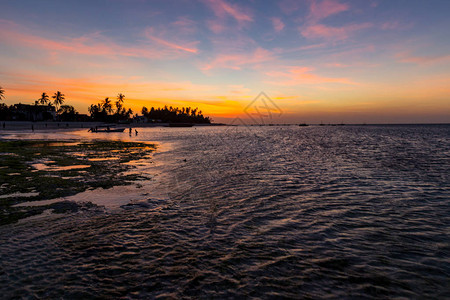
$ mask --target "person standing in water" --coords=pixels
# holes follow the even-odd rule
[[[132,128],[130,126],[129,130],[129,134],[131,137],[132,133]]]
[[[138,133],[138,132],[135,128],[135,134],[137,137]]]

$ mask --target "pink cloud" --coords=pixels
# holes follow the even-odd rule
[[[251,53],[247,54],[220,54],[211,61],[201,68],[205,71],[217,68],[225,68],[230,69],[239,70],[246,66],[249,66],[269,61],[275,59],[272,52],[265,49],[259,47]]]
[[[324,48],[328,46],[327,45],[326,43],[322,43],[318,44],[314,44],[303,46],[292,48],[275,48],[274,51],[277,54],[283,54],[295,52],[306,51]]]
[[[145,33],[146,37],[155,42],[166,47],[176,50],[179,50],[191,53],[195,53],[194,54],[198,52],[198,49],[191,45],[199,43],[197,42],[191,42],[189,46],[180,45],[173,42],[170,42],[164,39],[157,37],[153,35],[154,30],[152,28],[148,28]]]
[[[16,26],[9,26],[9,28],[5,27],[0,28],[0,39],[16,45],[23,45],[35,49],[42,49],[48,51],[51,56],[54,56],[60,52],[93,56],[118,57],[116,56],[133,57],[140,57],[153,59],[172,56],[173,57],[177,54],[173,52],[163,51],[147,45],[143,45],[140,47],[134,46],[122,46],[103,36],[98,33],[90,34],[75,38],[48,38],[26,33]],[[189,51],[193,52],[196,49],[186,48],[179,46],[179,50]],[[177,45],[166,45],[172,48],[177,49]]]
[[[196,53],[199,51],[195,47],[196,42],[189,43],[188,45],[180,45],[155,36],[150,35],[148,30],[145,33],[156,45],[143,44],[134,46],[123,46],[98,33],[93,33],[74,38],[64,37],[43,37],[36,34],[31,34],[16,24],[9,22],[0,21],[0,39],[13,45],[20,45],[37,50],[37,49],[46,50],[51,58],[55,59],[60,52],[90,56],[117,57],[136,57],[152,59],[171,58],[175,58],[179,57],[181,53]]]
[[[177,20],[172,23],[174,25],[178,27],[189,27],[194,26],[197,24],[194,21],[186,17],[179,17]]]
[[[450,62],[450,55],[439,55],[419,56],[415,56],[413,55],[409,52],[401,52],[396,55],[398,61],[404,63],[413,63],[421,65],[426,64],[439,63],[446,62]]]
[[[275,79],[275,81],[269,80],[267,83],[284,86],[292,86],[302,84],[316,84],[329,83],[352,84],[356,84],[350,80],[346,78],[338,78],[326,77],[311,73],[315,70],[313,68],[305,67],[300,67],[296,66],[294,67],[287,67],[281,71],[276,71],[266,72],[265,75]]]
[[[301,34],[308,39],[321,39],[329,41],[335,41],[344,40],[348,38],[357,31],[374,26],[370,23],[353,24],[337,27],[329,26],[321,23],[321,21],[329,17],[349,10],[350,6],[346,3],[342,3],[336,0],[311,0],[309,13],[306,19],[306,23],[301,27],[299,29]]]
[[[305,37],[311,39],[318,39],[339,40],[343,40],[347,38],[356,32],[374,26],[370,23],[363,23],[361,24],[354,24],[348,25],[341,27],[333,27],[321,24],[316,24],[310,25],[300,29],[301,34]]]
[[[349,5],[347,4],[341,3],[335,0],[325,0],[321,1],[313,0],[310,6],[310,12],[308,18],[310,22],[317,22],[330,16],[349,10]]]
[[[326,64],[327,67],[338,68],[346,68],[351,66],[347,64],[337,63],[330,63]]]
[[[207,21],[208,28],[214,33],[217,34],[221,33],[226,30],[226,26],[223,21],[215,20],[211,20]]]
[[[275,18],[275,17],[271,19],[273,27],[274,27],[274,29],[277,33],[282,31],[285,27],[285,25],[281,20],[280,18]]]
[[[413,24],[411,23],[405,24],[401,23],[398,21],[389,21],[381,24],[380,27],[383,30],[404,30],[409,29],[413,27]]]
[[[219,18],[224,19],[228,16],[233,18],[237,21],[240,26],[244,25],[247,22],[251,22],[254,20],[250,14],[244,12],[243,8],[235,4],[231,4],[224,0],[203,0],[213,11],[215,15]]]
[[[290,15],[294,13],[300,9],[302,5],[302,2],[297,0],[283,0],[279,2],[280,11],[281,10],[284,14],[289,15]]]
[[[197,30],[197,23],[189,18],[187,17],[180,17],[175,21],[171,23],[171,24],[176,30],[180,32],[184,35],[194,34]]]

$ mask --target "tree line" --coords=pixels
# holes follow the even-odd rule
[[[211,123],[211,118],[203,116],[202,111],[198,110],[198,108],[185,107],[179,108],[170,106],[169,108],[167,105],[162,108],[157,108],[151,107],[150,110],[144,106],[141,111],[144,116],[151,122],[158,121],[168,123]]]
[[[103,100],[97,104],[93,104],[88,107],[89,114],[94,121],[111,122],[128,121],[133,115],[133,111],[130,109],[128,109],[123,105],[125,97],[122,93],[119,93],[114,103],[107,97]]]
[[[185,107],[179,108],[165,105],[163,108],[156,108],[152,107],[149,109],[144,106],[141,111],[144,117],[150,122],[179,123],[211,123],[210,117],[205,117],[202,112],[197,108]],[[133,118],[133,111],[129,108],[124,107],[125,94],[119,93],[114,102],[108,97],[96,104],[91,104],[88,108],[89,115],[89,120],[103,122],[126,122]],[[43,106],[48,106],[49,110],[53,110],[56,114],[57,121],[79,121],[81,116],[73,106],[65,104],[65,95],[58,90],[51,97],[44,91],[39,98],[34,103],[34,107]],[[8,106],[4,103],[0,103],[0,119],[5,120],[17,111],[17,105]],[[5,99],[5,91],[0,85],[0,100]]]
[[[65,100],[65,95],[59,91],[57,91],[51,97],[45,92],[42,93],[39,99],[35,100],[33,108],[33,106],[17,104],[9,106],[3,103],[0,104],[0,119],[5,120],[13,117],[14,115],[18,120],[27,118],[28,116],[24,115],[22,110],[25,109],[29,112],[34,113],[41,112],[43,120],[48,120],[53,118],[52,111],[56,114],[58,121],[75,121],[79,120],[79,114],[73,106],[64,104]],[[0,100],[5,99],[5,90],[0,86]],[[42,109],[42,106],[47,106],[47,109]]]

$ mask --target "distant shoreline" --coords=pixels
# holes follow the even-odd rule
[[[19,130],[54,130],[77,129],[88,129],[92,127],[100,126],[111,123],[97,122],[64,122],[48,121],[50,122],[40,121],[35,122],[29,121],[0,121],[0,131]],[[134,128],[157,127],[165,127],[169,126],[169,123],[144,123],[116,124],[112,124],[117,127],[126,128]],[[212,123],[214,124],[194,124],[194,126],[223,126],[227,124]],[[2,125],[5,124],[5,127]]]
[[[0,121],[0,131],[27,130],[27,131],[38,130],[56,130],[79,129],[88,129],[92,127],[100,126],[107,123],[101,122],[61,122],[51,121],[47,122],[43,121],[34,122],[30,121]],[[387,123],[381,124],[377,123],[369,124],[337,124],[331,123],[329,124],[306,124],[309,126],[332,127],[359,126],[438,126],[448,126],[450,123]],[[266,127],[279,126],[303,126],[304,123],[288,124],[235,124],[213,123],[211,124],[193,124],[197,127],[224,126],[243,126],[258,127],[262,126]],[[162,127],[168,127],[170,123],[131,123],[129,124],[112,124],[118,127],[133,128]]]

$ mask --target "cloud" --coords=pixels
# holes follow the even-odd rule
[[[333,0],[325,0],[321,1],[313,0],[310,6],[310,12],[308,18],[309,22],[315,23],[324,19],[330,16],[341,13],[346,11],[350,8],[348,4],[341,3],[337,1]]]
[[[226,29],[227,28],[224,22],[220,20],[216,20],[217,19],[213,20],[208,20],[207,23],[208,27],[213,33],[218,34],[224,32]]]
[[[323,39],[335,41],[340,40],[344,40],[346,39],[356,32],[374,26],[370,23],[363,23],[361,24],[352,24],[340,27],[333,27],[321,24],[314,24],[300,29],[301,34],[305,37],[309,39]]]
[[[115,57],[135,57],[152,59],[171,58],[177,58],[180,52],[185,52],[196,53],[197,49],[191,46],[184,46],[169,42],[159,38],[151,36],[153,42],[168,49],[166,50],[147,44],[143,44],[135,46],[123,46],[115,42],[99,33],[93,33],[84,35],[77,37],[52,37],[50,38],[28,33],[23,29],[18,26],[4,26],[0,27],[0,39],[6,43],[13,45],[19,45],[27,47],[29,51],[38,50],[46,50],[51,57],[60,52],[72,54],[91,56],[98,56],[114,58]]]
[[[231,53],[221,54],[217,55],[214,59],[202,67],[202,70],[206,71],[217,68],[222,68],[238,70],[242,69],[244,67],[250,66],[272,60],[276,59],[275,58],[272,52],[262,48],[258,47],[251,53]]]
[[[225,32],[228,28],[233,28],[233,32],[236,29],[231,26],[228,24],[228,20],[234,20],[237,24],[239,29],[254,21],[253,20],[253,16],[244,8],[236,4],[231,4],[224,0],[203,0],[204,3],[213,11],[216,18],[212,19],[206,21],[208,27],[213,33],[217,34]]]
[[[227,17],[231,17],[237,21],[239,25],[243,25],[247,22],[251,22],[254,20],[250,14],[244,12],[243,8],[235,4],[231,4],[224,0],[203,0],[213,11],[215,15],[219,18],[223,19]]]
[[[199,43],[197,42],[191,42],[189,46],[180,45],[172,42],[170,42],[161,38],[154,36],[154,31],[152,28],[148,28],[145,32],[145,36],[151,40],[163,46],[176,50],[180,50],[185,52],[194,53],[194,54],[198,52],[198,49],[193,46],[193,45]]]
[[[437,63],[450,62],[450,55],[439,55],[417,56],[413,55],[409,52],[401,52],[396,55],[396,57],[399,62],[406,63],[412,63],[421,65]]]
[[[388,30],[386,31],[397,30],[405,30],[410,29],[413,27],[413,23],[412,22],[408,23],[402,23],[398,21],[387,21],[378,26],[383,30]]]
[[[303,5],[301,1],[295,0],[283,0],[278,2],[280,9],[284,14],[289,15],[293,14],[294,13],[300,9],[302,5]]]
[[[341,63],[327,63],[325,66],[333,68],[345,68],[350,67],[350,65]]]
[[[10,43],[26,45],[36,49],[45,49],[54,52],[66,52],[85,55],[108,56],[128,56],[153,58],[161,56],[156,51],[152,51],[148,49],[144,49],[129,47],[123,47],[113,43],[105,41],[101,42],[89,36],[85,36],[77,38],[67,38],[63,41],[57,41],[57,40],[30,35],[19,32],[0,30],[0,36],[2,40],[8,40]]]
[[[91,33],[76,37],[58,36],[52,36],[48,33],[42,34],[30,33],[25,29],[11,22],[0,21],[0,39],[6,43],[13,45],[26,47],[29,51],[40,50],[45,50],[49,56],[54,60],[57,54],[61,53],[90,56],[98,56],[111,58],[122,57],[131,57],[153,59],[175,59],[181,57],[186,54],[195,54],[199,52],[196,47],[197,41],[182,44],[173,42],[156,35],[152,28],[148,28],[144,31],[144,35],[153,43],[143,43],[124,46],[103,35],[99,32]],[[181,22],[186,22],[188,21],[179,19],[177,24],[181,26]]]
[[[198,23],[194,21],[187,17],[178,17],[176,21],[172,22],[171,24],[175,29],[176,30],[184,35],[189,35],[194,33],[197,31]]]
[[[266,82],[275,85],[287,86],[291,86],[303,84],[315,84],[332,83],[349,84],[351,85],[356,84],[350,80],[346,78],[338,78],[326,77],[322,76],[312,73],[315,69],[307,67],[301,67],[295,66],[293,67],[286,67],[281,71],[274,71],[266,72],[265,75],[271,78],[273,78],[276,80],[269,80]]]
[[[356,32],[374,26],[370,23],[352,24],[341,26],[331,26],[323,24],[321,21],[329,17],[348,11],[350,7],[348,4],[340,2],[336,0],[311,0],[308,15],[305,24],[299,28],[300,33],[306,38],[311,39],[320,39],[333,42],[347,39]]]
[[[285,28],[285,24],[282,22],[280,18],[274,18],[276,17],[272,18],[271,17],[272,24],[276,33],[280,32]]]
[[[228,87],[230,90],[229,92],[232,94],[249,94],[250,91],[251,93],[251,89],[243,87],[245,86],[243,85],[228,85]]]

